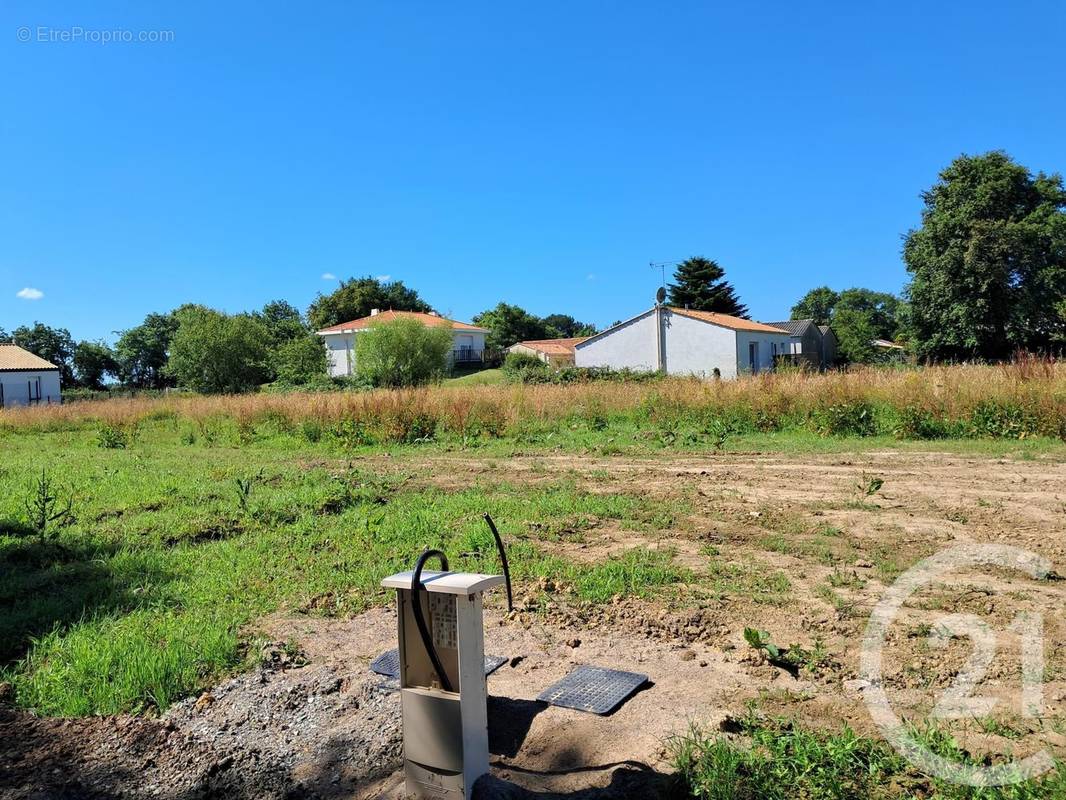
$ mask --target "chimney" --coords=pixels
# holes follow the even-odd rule
[[[372,308],[370,314],[370,316],[375,316],[379,314],[380,313],[380,309],[376,308]]]

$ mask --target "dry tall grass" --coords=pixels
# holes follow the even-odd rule
[[[797,420],[831,410],[865,404],[945,420],[968,420],[985,408],[1013,409],[1030,419],[1030,432],[1066,437],[1066,365],[1045,361],[1028,361],[1004,366],[948,366],[909,370],[865,369],[831,374],[781,373],[717,382],[681,378],[639,383],[596,382],[574,385],[525,385],[431,388],[361,392],[266,394],[110,400],[0,411],[0,427],[12,430],[63,430],[90,424],[129,426],[151,419],[174,418],[200,423],[215,418],[231,418],[241,429],[270,419],[290,425],[313,421],[327,426],[341,422],[380,427],[419,425],[460,434],[472,428],[498,433],[529,422],[562,420],[572,416],[642,414],[652,418],[693,413],[704,415],[744,413],[773,425],[775,420]]]

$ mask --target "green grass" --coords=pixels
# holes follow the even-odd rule
[[[383,575],[406,568],[425,546],[445,549],[457,569],[497,570],[493,544],[480,516],[490,511],[510,544],[515,580],[552,576],[580,602],[608,602],[614,595],[648,597],[749,595],[766,604],[783,604],[790,586],[787,576],[775,570],[714,560],[695,573],[677,566],[670,551],[638,548],[589,565],[558,555],[559,543],[578,543],[600,524],[649,533],[685,525],[686,501],[622,492],[580,490],[572,480],[539,481],[534,488],[493,480],[491,470],[474,485],[438,489],[427,476],[403,473],[407,457],[467,450],[486,458],[555,452],[624,453],[637,458],[677,452],[714,452],[713,437],[697,428],[666,431],[630,422],[575,419],[566,425],[529,423],[501,437],[437,435],[414,444],[369,445],[356,435],[308,420],[296,426],[269,419],[252,424],[217,417],[194,422],[162,414],[127,432],[120,448],[93,426],[32,433],[0,432],[0,679],[13,683],[18,704],[47,714],[74,715],[158,709],[248,664],[258,619],[274,611],[350,615],[389,600],[377,584]],[[876,438],[830,439],[799,432],[737,436],[726,447],[801,452],[900,446],[1062,458],[1066,449],[1047,440],[906,443]],[[28,528],[23,503],[42,467],[74,497],[74,522],[42,540]],[[398,456],[388,474],[376,474],[362,459],[383,454]],[[818,557],[839,547],[830,536],[808,536]],[[899,569],[887,554],[876,561],[883,575]]]
[[[1066,764],[1041,778],[1012,786],[975,788],[948,783],[920,774],[883,741],[863,737],[846,728],[834,733],[814,732],[782,720],[766,720],[751,714],[740,721],[741,739],[724,737],[695,727],[669,741],[668,745],[681,787],[689,796],[703,800],[791,800],[798,797],[813,800],[1013,800],[1056,800],[1066,796]],[[963,751],[950,736],[932,729],[914,733],[918,739],[935,753],[962,763],[977,764],[981,761]]]
[[[498,369],[486,369],[447,379],[441,383],[445,386],[475,386],[498,385],[505,383],[506,381],[503,371]]]
[[[646,530],[674,519],[686,506],[618,492],[586,492],[565,480],[529,486],[487,481],[447,492],[403,472],[383,476],[341,459],[326,461],[304,442],[269,439],[242,447],[182,445],[171,430],[148,430],[128,449],[103,449],[87,432],[5,437],[0,485],[0,679],[13,682],[18,704],[47,714],[74,715],[158,710],[248,662],[247,647],[256,638],[255,620],[277,609],[328,615],[351,615],[390,598],[377,584],[384,575],[407,568],[424,547],[442,547],[451,557],[453,568],[498,572],[494,545],[480,515],[491,512],[509,544],[513,576],[518,582],[545,575],[572,589],[575,601],[605,602],[615,595],[650,596],[691,578],[666,551],[636,549],[592,565],[558,557],[553,543],[579,537],[586,528],[607,522],[622,529]],[[74,497],[75,522],[43,538],[27,528],[21,506],[41,465]]]

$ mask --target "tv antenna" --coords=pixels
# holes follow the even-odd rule
[[[682,262],[679,260],[673,260],[671,261],[663,261],[659,262],[649,261],[649,267],[653,269],[659,269],[661,273],[661,286],[666,289],[665,270],[668,266],[673,266]]]

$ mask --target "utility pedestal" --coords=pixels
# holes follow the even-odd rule
[[[421,576],[423,591],[412,591],[412,572],[399,573],[383,580],[381,586],[396,589],[405,775],[408,794],[424,800],[470,800],[474,782],[488,771],[487,690],[485,668],[482,592],[505,582],[503,576],[466,573],[424,571]],[[420,633],[413,610],[413,602],[421,603],[422,614],[438,660],[453,691],[445,691]]]

